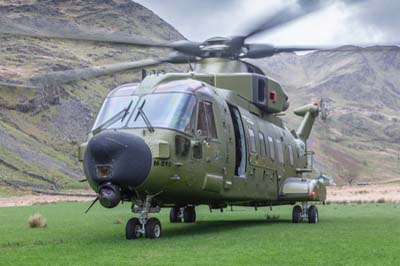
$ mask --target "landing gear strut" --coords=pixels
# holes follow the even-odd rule
[[[126,235],[126,239],[130,240],[131,239],[136,239],[142,236],[153,239],[161,237],[162,230],[160,221],[156,217],[148,218],[148,213],[156,213],[160,212],[160,207],[151,207],[151,200],[153,196],[147,195],[145,201],[137,201],[136,203],[137,205],[133,207],[132,211],[135,213],[139,213],[139,218],[132,218],[127,222],[125,231]]]
[[[303,202],[301,207],[297,205],[293,207],[292,216],[292,222],[295,223],[299,223],[304,219],[308,219],[309,224],[310,223],[314,223],[314,224],[318,223],[318,210],[316,206],[312,204],[309,208],[307,202]]]

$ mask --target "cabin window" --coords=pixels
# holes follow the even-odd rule
[[[249,134],[250,152],[254,154],[257,154],[256,146],[256,142],[255,135],[253,129],[249,128],[248,131]]]
[[[279,162],[282,164],[284,164],[284,160],[283,145],[281,141],[280,140],[276,140],[277,148]]]
[[[202,101],[199,104],[198,114],[197,127],[197,131],[200,136],[208,137],[212,139],[217,139],[217,133],[215,124],[215,120],[213,111],[212,102]]]
[[[270,156],[271,160],[275,160],[275,153],[274,142],[272,137],[268,136],[268,143],[270,151]]]
[[[262,157],[266,157],[266,150],[264,134],[261,132],[259,132],[259,136],[260,150],[260,154]]]
[[[263,79],[259,79],[258,82],[258,101],[262,103],[263,102],[265,101],[265,81]]]
[[[234,129],[235,141],[236,160],[235,161],[235,174],[236,176],[245,177],[246,168],[247,154],[244,128],[240,114],[239,110],[236,107],[229,105],[230,112],[233,124]]]
[[[288,145],[289,157],[289,161],[291,166],[295,165],[294,164],[294,158],[292,145]]]

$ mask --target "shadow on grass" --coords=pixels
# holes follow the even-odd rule
[[[168,227],[163,230],[163,236],[169,238],[185,236],[207,234],[226,231],[239,230],[242,228],[248,228],[260,226],[267,226],[275,224],[287,224],[292,222],[291,221],[282,219],[280,220],[251,219],[253,220],[235,220],[203,221],[199,221],[195,223],[191,224],[175,224],[172,228]]]

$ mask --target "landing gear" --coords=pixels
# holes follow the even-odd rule
[[[316,206],[315,205],[311,205],[308,210],[308,222],[311,223],[317,224],[318,222],[318,210]]]
[[[175,206],[176,207],[172,207],[170,211],[170,216],[169,216],[171,224],[172,223],[177,223],[182,222],[182,220],[186,223],[194,223],[196,220],[196,216],[195,207],[193,206],[187,206],[183,208],[182,208]]]
[[[151,239],[158,238],[161,236],[161,226],[160,222],[157,218],[151,217],[153,218],[148,219],[145,225],[145,235],[146,237]]]
[[[194,223],[196,220],[196,216],[195,207],[193,206],[188,206],[184,208],[183,215],[183,219],[185,223]]]
[[[144,236],[152,239],[161,237],[162,231],[161,225],[160,221],[156,218],[152,217],[153,218],[148,218],[148,213],[158,213],[161,209],[158,207],[151,207],[151,200],[153,196],[147,195],[145,201],[138,201],[136,206],[131,210],[135,213],[140,213],[139,218],[131,218],[128,222],[126,226],[126,239],[130,240],[139,238],[140,236]]]
[[[170,211],[170,216],[169,214],[170,222],[173,223],[178,223],[182,221],[182,211],[180,207],[174,206],[176,207],[172,207]]]
[[[302,220],[302,209],[299,205],[295,205],[297,206],[294,206],[292,213],[292,222],[295,223],[300,223]]]
[[[141,232],[141,226],[140,222],[138,218],[132,218],[127,222],[125,230],[126,239],[130,240],[131,239],[135,239],[140,237],[142,233]]]
[[[294,206],[292,213],[292,222],[295,223],[299,223],[304,219],[308,219],[308,222],[314,224],[318,223],[318,210],[316,206],[312,204],[308,209],[307,202],[302,202],[303,208],[298,205]]]

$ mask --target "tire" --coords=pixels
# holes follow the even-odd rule
[[[172,207],[170,211],[170,213],[169,218],[171,223],[177,223],[181,222],[181,217],[179,216],[180,212],[180,208],[178,207]]]
[[[297,205],[293,207],[292,216],[292,222],[295,223],[300,223],[302,219],[301,214],[302,216],[302,208],[298,205]]]
[[[194,223],[196,221],[196,217],[195,208],[194,206],[186,206],[183,213],[183,219],[185,223]]]
[[[140,222],[138,218],[131,218],[127,223],[125,228],[126,238],[128,240],[136,239],[141,237],[141,231],[140,233],[141,226]]]
[[[315,205],[311,205],[308,210],[308,222],[310,223],[317,224],[318,222],[318,210],[316,206]]]
[[[145,225],[145,234],[147,238],[153,239],[160,238],[162,232],[161,225],[160,221],[156,218],[153,217],[153,218],[148,219]]]

